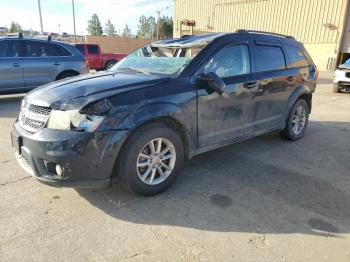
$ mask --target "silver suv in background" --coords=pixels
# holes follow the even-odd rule
[[[9,37],[0,38],[0,93],[15,93],[24,92],[53,81],[58,80],[88,72],[88,68],[85,63],[85,59],[73,45],[56,41],[28,38],[18,37],[19,38]]]

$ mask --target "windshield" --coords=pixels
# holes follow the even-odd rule
[[[198,53],[204,46],[188,47],[184,48],[178,47],[155,47],[149,44],[135,51],[122,60],[110,69],[111,71],[120,72],[126,72],[157,75],[177,76],[186,66]]]

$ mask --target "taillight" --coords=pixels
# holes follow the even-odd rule
[[[314,80],[317,80],[319,76],[319,69],[318,71],[317,67],[315,67],[315,75]]]
[[[88,69],[89,69],[89,61],[85,58],[84,62]]]

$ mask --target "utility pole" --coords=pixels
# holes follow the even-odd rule
[[[41,32],[42,36],[44,34],[43,25],[42,19],[41,6],[40,0],[38,0],[39,15],[40,19]]]
[[[61,24],[58,24],[58,29],[59,27],[58,31],[58,35],[60,35],[61,32],[60,27],[61,29]]]
[[[157,39],[159,39],[159,28],[160,16],[160,12],[162,11],[158,10],[157,13]],[[153,31],[152,33],[152,39],[153,37]]]
[[[74,41],[76,44],[76,32],[75,17],[75,13],[74,0],[72,0],[72,4],[73,16],[73,20],[74,34]]]
[[[167,7],[163,7],[162,9],[156,11],[157,15],[157,39],[159,39],[160,22],[160,15],[162,10],[165,10],[169,8],[169,6],[165,6]],[[152,36],[153,38],[153,33]]]

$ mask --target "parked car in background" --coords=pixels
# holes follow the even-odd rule
[[[335,72],[335,75],[333,83],[334,86],[333,91],[337,93],[342,92],[350,92],[350,59],[348,59],[345,63],[339,66],[338,67]]]
[[[87,187],[99,187],[108,185],[115,176],[119,176],[130,189],[142,195],[154,195],[168,188],[180,172],[184,160],[199,154],[279,129],[282,138],[295,141],[302,138],[305,133],[312,104],[312,94],[315,90],[318,71],[303,45],[292,37],[262,32],[240,30],[235,33],[222,33],[193,36],[179,39],[163,40],[147,45],[132,53],[109,70],[50,84],[32,92],[23,99],[21,111],[12,131],[12,141],[19,164],[41,182],[58,186]]]
[[[126,56],[125,54],[119,54],[121,53],[116,54],[108,53],[102,53],[101,50],[100,46],[95,44],[75,44],[75,46],[86,59],[87,59],[89,66],[90,69],[101,70],[106,70],[110,68],[115,64]]]
[[[89,72],[84,58],[73,45],[55,41],[18,37],[2,37],[0,40],[0,93],[13,93],[24,92],[56,80],[58,80]]]

